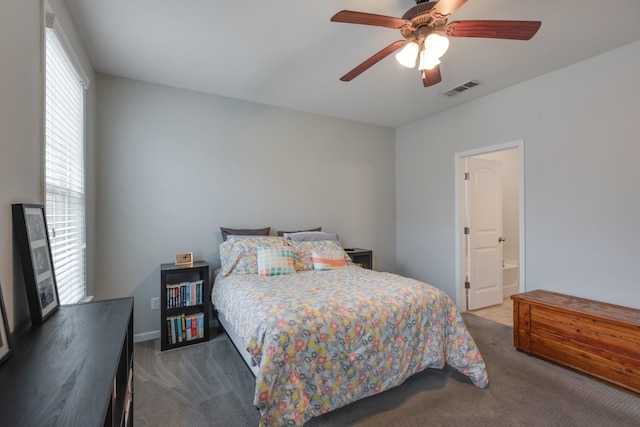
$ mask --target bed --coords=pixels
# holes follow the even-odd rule
[[[442,368],[446,363],[468,377],[473,385],[481,389],[488,385],[488,377],[482,357],[453,302],[446,294],[425,283],[393,274],[363,269],[350,262],[338,242],[323,241],[296,243],[281,237],[232,237],[220,246],[221,268],[216,270],[212,296],[212,302],[228,334],[255,374],[256,380],[254,403],[261,411],[260,425],[302,425],[311,418],[399,385],[408,377],[427,368]],[[278,267],[278,273],[287,270],[285,274],[265,275],[263,256],[267,249],[285,255],[287,268]],[[271,267],[281,264],[270,260]]]

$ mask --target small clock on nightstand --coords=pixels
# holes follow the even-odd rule
[[[190,252],[186,253],[178,253],[176,256],[175,266],[186,266],[193,265],[193,254]]]
[[[365,249],[359,248],[345,248],[345,251],[349,256],[354,263],[361,267],[368,269],[372,269],[373,266],[372,261],[372,250]]]

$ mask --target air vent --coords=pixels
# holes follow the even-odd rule
[[[451,97],[454,96],[480,84],[480,82],[473,80],[472,80],[458,86],[445,92],[444,95]]]

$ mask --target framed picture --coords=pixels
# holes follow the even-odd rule
[[[19,252],[26,288],[32,324],[37,325],[43,322],[59,308],[59,299],[53,267],[45,214],[44,205],[22,204],[13,204],[12,208],[14,232]]]
[[[12,339],[9,330],[9,325],[7,320],[6,311],[3,299],[1,285],[0,288],[0,312],[1,310],[0,318],[0,365],[8,358],[11,356],[13,349]]]

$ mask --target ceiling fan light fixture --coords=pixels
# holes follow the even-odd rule
[[[449,46],[449,42],[448,38],[439,35],[435,33],[431,33],[425,38],[424,43],[424,51],[428,52],[429,56],[440,58],[447,50]]]
[[[415,68],[416,62],[418,56],[419,48],[418,44],[412,41],[407,43],[396,55],[396,59],[399,63],[405,67],[410,68]]]
[[[428,51],[424,50],[419,54],[420,60],[418,68],[420,70],[430,70],[432,69],[441,63],[438,57],[432,56]]]

